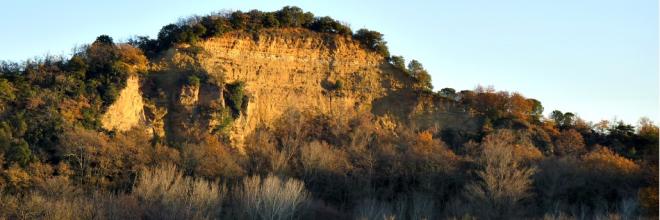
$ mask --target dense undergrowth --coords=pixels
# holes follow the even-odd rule
[[[18,64],[4,62],[0,70],[0,218],[17,219],[292,219],[305,218],[350,219],[511,219],[658,218],[658,126],[643,118],[636,127],[621,121],[585,122],[571,112],[554,111],[544,118],[541,102],[518,94],[482,88],[457,92],[450,88],[431,92],[430,79],[420,63],[413,61],[406,67],[402,57],[390,56],[380,33],[363,30],[352,33],[347,26],[327,17],[317,18],[294,7],[288,7],[276,12],[239,12],[195,18],[163,28],[157,39],[139,38],[130,44],[115,44],[108,36],[101,36],[92,44],[78,49],[71,58],[51,57]],[[175,44],[188,44],[233,30],[257,31],[261,28],[300,27],[324,33],[351,36],[366,47],[384,55],[391,64],[419,80],[418,95],[454,103],[480,121],[481,129],[474,131],[420,127],[401,121],[393,130],[385,129],[369,111],[319,116],[297,111],[287,112],[273,127],[259,128],[247,137],[244,152],[239,152],[223,138],[223,132],[242,111],[244,99],[242,83],[228,84],[228,108],[217,117],[227,118],[211,133],[176,142],[157,140],[138,129],[126,132],[107,131],[100,127],[99,116],[113,102],[131,74],[147,74],[149,60]],[[182,83],[197,87],[206,80],[190,73]]]

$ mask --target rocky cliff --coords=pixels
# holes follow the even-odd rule
[[[101,121],[103,128],[110,130],[114,130],[125,131],[138,126],[142,126],[146,125],[146,120],[144,112],[144,105],[140,89],[139,78],[135,75],[128,77],[126,86],[120,93],[116,101],[107,109],[106,113],[102,116]]]
[[[200,42],[197,46],[181,46],[170,50],[158,61],[154,63],[151,71],[142,82],[142,91],[148,103],[144,105],[135,90],[133,77],[116,103],[110,107],[103,120],[104,128],[122,130],[141,125],[150,126],[158,136],[192,136],[196,133],[209,133],[215,131],[229,113],[233,119],[227,132],[232,142],[237,146],[241,146],[243,137],[259,126],[270,126],[286,112],[294,110],[308,112],[312,114],[340,114],[360,111],[373,113],[377,119],[388,121],[384,124],[413,123],[427,127],[459,126],[469,128],[474,124],[461,108],[433,98],[428,94],[413,89],[415,80],[389,63],[382,55],[363,49],[360,44],[349,37],[313,32],[303,29],[268,29],[258,33],[232,32]],[[240,82],[243,86],[241,106],[235,108],[233,112],[221,111],[231,105],[229,85],[234,85]]]

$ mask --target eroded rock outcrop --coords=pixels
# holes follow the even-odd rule
[[[107,111],[103,114],[101,119],[102,127],[108,130],[125,131],[129,130],[140,125],[146,125],[146,121],[144,111],[144,104],[140,90],[139,78],[134,75],[128,77],[125,88],[122,90],[114,103],[108,107]]]
[[[280,117],[285,112],[293,108],[303,111],[309,111],[321,114],[329,114],[339,111],[371,111],[373,100],[385,96],[390,92],[409,88],[412,81],[401,72],[391,67],[381,55],[363,49],[360,44],[349,37],[317,33],[300,29],[276,29],[262,32],[256,40],[252,35],[239,32],[226,34],[203,42],[201,46],[206,52],[198,57],[203,68],[212,76],[227,83],[239,81],[245,82],[245,90],[250,99],[246,111],[246,117],[237,119],[233,126],[232,135],[238,141],[241,135],[250,133],[256,126],[271,123]]]
[[[242,146],[243,139],[259,126],[270,127],[288,111],[294,110],[308,112],[312,114],[343,114],[363,111],[373,113],[377,119],[392,127],[399,122],[439,128],[453,126],[471,127],[474,120],[458,106],[432,98],[415,89],[415,80],[400,69],[394,67],[381,55],[365,49],[349,36],[343,36],[313,32],[305,29],[267,29],[258,33],[232,32],[200,42],[195,46],[181,45],[166,52],[154,65],[143,86],[144,98],[149,101],[146,120],[136,78],[129,78],[129,84],[106,114],[103,121],[104,127],[111,129],[124,130],[141,124],[150,125],[158,136],[168,136],[168,140],[179,141],[224,129],[234,146]],[[239,81],[241,85],[240,98],[232,89]],[[229,120],[232,126],[225,126]]]

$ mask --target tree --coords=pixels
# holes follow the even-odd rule
[[[325,33],[331,33],[343,35],[347,35],[351,34],[351,29],[346,26],[343,25],[337,21],[328,16],[327,16],[315,19],[310,28],[315,31]]]
[[[280,26],[287,27],[303,27],[308,26],[312,22],[314,18],[313,14],[308,12],[304,13],[302,9],[298,7],[292,6],[285,6],[280,10],[276,12],[276,17],[278,18]]]
[[[390,63],[395,67],[400,70],[405,71],[406,71],[405,60],[403,56],[391,56],[390,59]]]
[[[574,114],[570,112],[562,113],[562,112],[558,110],[553,110],[555,111],[551,112],[550,118],[554,121],[557,126],[562,129],[569,128],[573,126],[575,121],[575,114]]]
[[[637,133],[641,136],[651,140],[656,139],[658,139],[659,128],[655,125],[653,121],[646,117],[641,117],[638,123]]]
[[[389,53],[387,43],[383,38],[383,34],[378,32],[365,29],[359,29],[352,37],[357,40],[363,44],[366,48],[376,52],[384,56],[385,57],[389,57]]]
[[[204,26],[206,30],[205,34],[201,36],[205,38],[206,38],[219,35],[224,33],[228,28],[225,23],[226,19],[222,17],[217,17],[207,16],[202,18],[200,22],[200,24]]]
[[[248,15],[240,11],[236,11],[232,13],[229,19],[229,20],[231,24],[234,29],[242,30],[246,28],[249,17]]]
[[[304,182],[294,179],[282,179],[276,176],[269,175],[264,178],[257,176],[253,176],[244,178],[240,185],[234,191],[235,201],[239,208],[241,214],[247,219],[271,219],[276,220],[293,219],[300,215],[303,207],[308,202],[309,194],[305,188]]]
[[[571,127],[573,126],[575,122],[576,116],[575,114],[570,112],[565,112],[563,118],[562,125],[564,128]]]
[[[24,167],[28,164],[33,160],[32,153],[27,143],[22,139],[18,140],[20,141],[15,141],[14,143],[10,144],[7,154],[7,158],[9,162],[14,162]]]
[[[455,99],[457,96],[455,89],[451,88],[444,88],[440,90],[439,94],[446,98]]]
[[[531,196],[529,191],[532,184],[531,176],[536,172],[536,168],[526,167],[522,166],[514,157],[513,148],[505,142],[494,140],[485,144],[479,162],[481,169],[477,173],[479,180],[466,186],[465,195],[471,203],[473,214],[479,215],[482,219],[510,219],[520,217],[519,215],[522,209],[520,206],[522,200]]]
[[[175,44],[178,40],[178,36],[177,36],[181,30],[180,29],[178,25],[174,24],[170,24],[161,28],[160,32],[158,34],[158,39],[160,51],[170,47]]]
[[[104,35],[100,35],[97,39],[85,52],[87,58],[87,62],[89,67],[89,73],[88,77],[97,77],[103,74],[112,72],[113,65],[115,61],[119,58],[118,50],[112,42],[112,39]]]
[[[553,110],[550,115],[550,119],[552,119],[558,126],[563,122],[563,118],[564,116],[562,112],[558,110]]]
[[[540,119],[543,115],[544,108],[542,104],[539,100],[535,99],[528,99],[528,101],[532,103],[532,109],[530,114],[532,117],[532,119],[538,122],[540,122]]]
[[[431,77],[428,73],[424,68],[422,64],[418,61],[413,59],[409,62],[408,67],[408,73],[418,81],[418,85],[424,90],[429,90],[429,91],[433,89],[433,87],[431,83]]]
[[[137,179],[137,183],[133,189],[133,193],[141,201],[145,211],[145,218],[152,219],[219,219],[222,209],[222,203],[226,196],[226,188],[216,182],[211,182],[204,179],[184,176],[183,172],[179,170],[173,164],[162,164],[157,167],[150,169],[143,169]]]
[[[94,43],[98,43],[106,45],[114,45],[113,39],[107,35],[99,35]]]
[[[15,93],[15,90],[12,85],[8,80],[0,78],[0,101],[10,101],[15,99],[16,97],[14,91]],[[0,107],[0,110],[4,109],[4,107]]]
[[[577,155],[585,152],[585,144],[582,135],[574,129],[571,129],[562,131],[555,141],[555,148],[554,150],[557,155],[567,156],[568,155]]]
[[[144,54],[148,57],[153,57],[158,53],[160,49],[158,46],[158,40],[152,39],[151,39],[147,36],[137,36],[137,37],[130,39],[128,43],[133,46],[138,48],[143,51]]]
[[[276,13],[269,12],[271,13],[265,13],[262,19],[263,26],[266,28],[275,28],[280,26],[279,20],[277,18],[275,14]]]

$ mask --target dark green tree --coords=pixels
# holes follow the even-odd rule
[[[455,89],[451,88],[444,88],[440,90],[439,93],[441,95],[444,97],[446,97],[452,99],[456,98],[456,94],[457,96]]]
[[[263,19],[263,26],[266,28],[275,28],[280,26],[279,20],[277,18],[275,13],[269,12],[271,13],[265,13],[262,19]]]
[[[174,24],[170,24],[163,27],[158,34],[159,49],[162,50],[169,48],[179,41],[179,35],[181,31],[180,27],[178,25]]]
[[[408,67],[408,73],[414,78],[418,81],[418,85],[424,90],[429,90],[429,91],[433,89],[433,87],[431,83],[431,77],[428,73],[424,68],[422,64],[418,61],[413,59],[409,62]]]
[[[95,42],[96,43],[98,43],[108,45],[114,45],[113,39],[109,36],[107,35],[102,35],[98,36]]]
[[[276,12],[276,17],[278,18],[280,26],[285,27],[307,27],[312,23],[314,19],[314,15],[309,12],[305,13],[301,8],[293,6],[285,6],[280,10]]]
[[[359,29],[352,37],[357,40],[363,44],[366,48],[371,50],[377,52],[385,57],[389,57],[389,53],[387,43],[383,38],[383,34],[376,31],[372,31],[367,29]]]
[[[230,84],[227,85],[227,91],[228,89],[227,98],[228,104],[232,111],[232,116],[237,117],[240,115],[244,100],[245,96],[244,91],[244,82],[240,81],[234,83]]]
[[[313,23],[312,23],[310,28],[315,31],[325,33],[331,33],[343,35],[347,35],[351,34],[351,31],[349,27],[343,25],[337,21],[331,18],[331,17],[326,16],[324,17],[316,18]]]
[[[391,56],[390,59],[390,63],[400,70],[405,71],[406,69],[405,60],[403,56]]]

